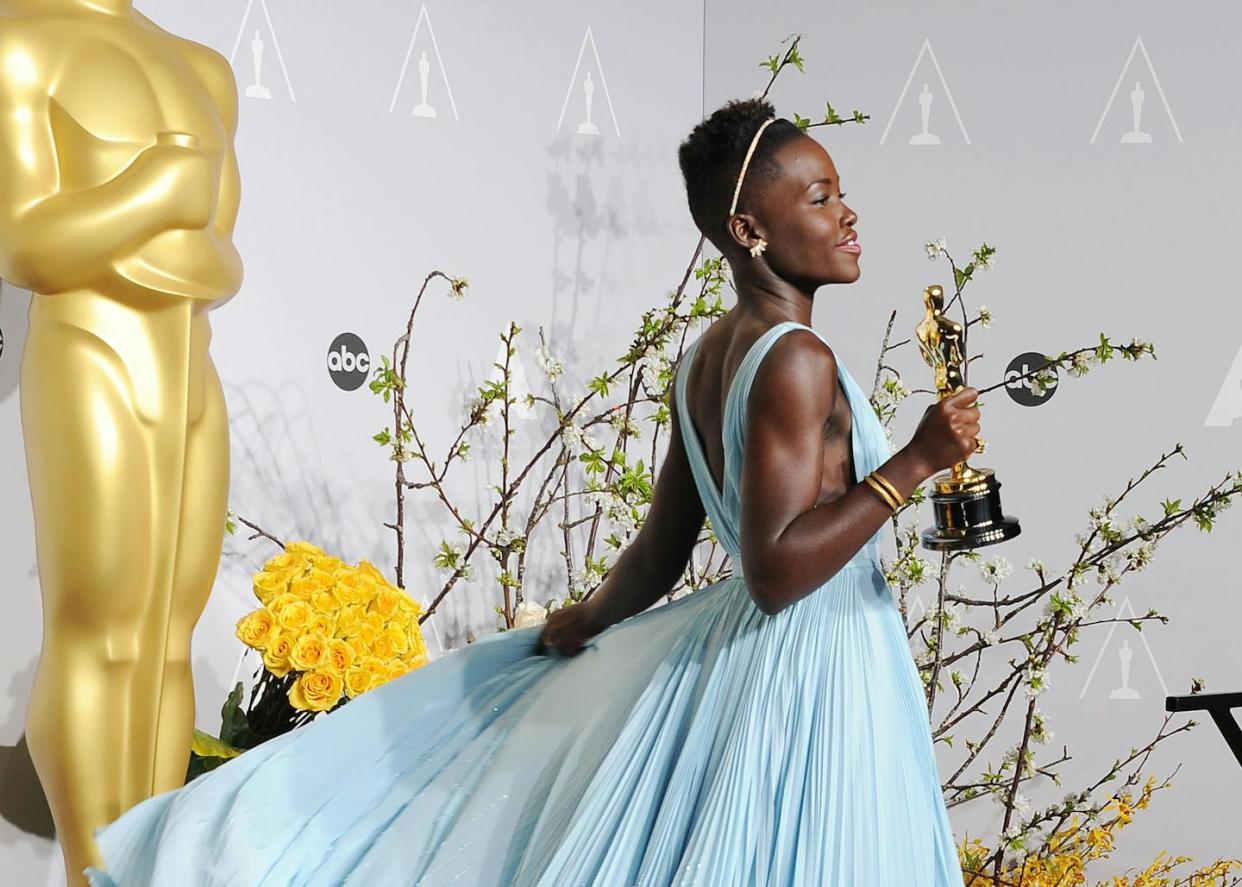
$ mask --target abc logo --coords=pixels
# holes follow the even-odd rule
[[[1048,402],[1055,393],[1059,382],[1056,365],[1047,366],[1041,374],[1046,375],[1050,372],[1054,377],[1041,394],[1036,394],[1032,388],[1033,376],[1020,377],[1035,371],[1049,363],[1047,356],[1034,352],[1027,352],[1015,357],[1008,366],[1005,373],[1005,387],[1012,400],[1023,406],[1037,406]]]
[[[371,365],[369,354],[364,342],[355,334],[346,332],[339,335],[332,341],[327,356],[327,369],[332,380],[341,390],[351,391],[357,389],[366,381]]]

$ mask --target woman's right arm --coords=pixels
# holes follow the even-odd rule
[[[746,432],[740,494],[740,524],[742,568],[752,595],[763,612],[771,616],[816,590],[844,566],[892,515],[892,509],[865,483],[852,484],[842,496],[816,506],[823,474],[824,431],[840,393],[835,358],[827,344],[812,333],[795,330],[778,339],[757,370],[747,403]],[[904,499],[928,476],[967,457],[976,448],[978,409],[970,406],[978,392],[969,388],[930,406],[912,440],[878,469]]]

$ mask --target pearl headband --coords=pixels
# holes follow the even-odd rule
[[[768,118],[759,128],[753,137],[743,162],[736,185],[728,216],[732,216],[735,212],[744,177],[760,137],[767,126],[774,122],[776,118],[774,116]]]

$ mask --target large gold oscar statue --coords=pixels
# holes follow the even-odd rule
[[[0,0],[0,276],[34,292],[21,372],[21,412],[34,516],[43,608],[42,650],[27,717],[27,741],[53,815],[71,885],[84,884],[83,867],[101,864],[92,831],[147,797],[184,784],[194,724],[194,700],[189,661],[191,634],[214,581],[225,529],[229,434],[221,385],[208,353],[208,312],[239,290],[243,267],[230,239],[239,203],[239,177],[233,146],[237,113],[236,85],[228,62],[215,51],[167,33],[132,8],[131,0]]]

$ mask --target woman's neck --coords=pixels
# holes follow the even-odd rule
[[[748,271],[738,272],[737,266],[730,264],[733,269],[733,282],[738,294],[738,306],[747,314],[768,320],[773,323],[788,320],[810,326],[814,297],[791,283],[779,278],[767,271],[758,273]]]

